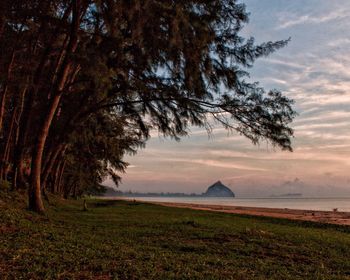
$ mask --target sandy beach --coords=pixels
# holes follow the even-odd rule
[[[229,213],[250,215],[289,219],[294,220],[310,221],[314,222],[334,224],[341,225],[350,225],[350,212],[326,211],[300,210],[289,209],[265,208],[252,207],[232,206],[211,205],[199,204],[182,203],[162,202],[151,202],[143,201],[145,202],[169,207],[173,207],[188,208],[199,210],[212,211]]]

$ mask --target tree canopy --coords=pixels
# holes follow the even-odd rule
[[[242,38],[240,32],[249,19],[244,5],[234,0],[190,0],[182,1],[132,0],[57,0],[13,1],[3,0],[0,9],[0,132],[1,180],[11,180],[13,189],[27,189],[29,194],[29,208],[40,212],[44,210],[41,195],[44,190],[61,193],[66,196],[90,193],[101,190],[100,184],[106,176],[111,176],[117,182],[128,164],[122,161],[125,153],[135,153],[138,147],[143,147],[151,129],[156,129],[166,136],[178,139],[187,133],[190,125],[209,128],[212,119],[252,140],[255,144],[264,139],[285,150],[291,150],[291,139],[293,132],[289,125],[295,114],[292,108],[292,101],[277,90],[265,90],[256,82],[250,82],[248,71],[256,59],[268,55],[287,44],[288,40],[256,44],[253,38]]]

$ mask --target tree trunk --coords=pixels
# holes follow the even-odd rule
[[[49,130],[60,101],[63,92],[63,90],[72,67],[72,63],[69,56],[76,51],[78,43],[78,33],[80,18],[80,0],[75,0],[73,5],[72,22],[70,33],[70,40],[67,47],[67,53],[62,64],[58,76],[57,81],[51,90],[53,91],[51,102],[43,122],[39,130],[37,141],[33,150],[31,169],[29,204],[29,208],[37,212],[43,212],[44,208],[41,195],[41,173],[42,159],[46,140],[48,136]],[[47,96],[51,96],[50,91]]]
[[[0,99],[0,133],[2,132],[3,128],[4,127],[2,127],[5,109],[5,105],[7,92],[8,90],[9,78],[13,65],[15,55],[15,51],[13,50],[12,52],[10,61],[8,66],[7,67],[6,79],[4,88],[1,94]]]
[[[75,182],[74,183],[73,181],[69,187],[65,187],[64,189],[63,196],[65,199],[69,199],[68,198],[74,186]]]
[[[57,162],[57,158],[62,154],[64,153],[64,145],[60,145],[54,152],[52,152],[50,157],[47,162],[43,172],[42,175],[42,179],[41,186],[43,190],[46,187],[47,181],[53,169],[55,162]]]
[[[83,211],[88,211],[88,209],[86,199],[84,199],[83,206]]]
[[[55,182],[55,188],[56,188],[58,193],[62,193],[62,181],[65,167],[66,163],[66,162],[64,159],[63,162],[61,164],[59,169],[57,182]]]
[[[62,94],[58,94],[54,96],[54,97],[50,105],[49,111],[43,124],[39,132],[38,139],[36,144],[33,150],[33,154],[31,167],[30,192],[31,193],[29,203],[29,208],[37,212],[44,212],[44,207],[42,202],[41,191],[41,171],[42,159],[46,140],[48,136],[50,126],[54,117],[57,108]]]
[[[60,170],[63,163],[63,159],[58,158],[57,160],[56,158],[56,163],[53,168],[52,173],[51,188],[51,192],[55,194],[56,193],[58,192],[58,185]]]
[[[6,180],[7,178],[9,157],[10,156],[11,140],[15,137],[13,137],[15,132],[14,129],[15,120],[17,111],[15,108],[12,113],[9,130],[8,133],[5,146],[4,147],[3,154],[1,160],[0,175],[0,179]]]
[[[19,140],[20,132],[20,123],[22,115],[24,108],[24,102],[26,94],[28,88],[28,84],[29,80],[27,76],[27,79],[25,87],[20,95],[18,104],[16,108],[18,109],[18,114],[16,120],[16,132],[14,141],[13,158],[13,167],[12,184],[12,188],[13,190],[17,189],[17,183],[18,171],[16,163],[17,155],[17,149]]]
[[[2,38],[5,27],[5,17],[6,16],[2,15],[0,17],[0,43],[2,40]],[[3,8],[1,7],[0,7],[1,9]]]
[[[10,169],[8,163],[10,162],[10,158],[11,146],[13,146],[12,151],[16,145],[17,140],[18,136],[18,130],[19,120],[18,120],[23,109],[23,100],[25,93],[27,89],[27,84],[20,94],[19,99],[20,100],[15,100],[14,108],[12,114],[9,127],[8,130],[7,138],[2,157],[1,163],[2,165],[0,169],[0,178],[7,179],[7,175]],[[14,162],[14,158],[12,158],[11,160],[12,164]],[[12,187],[15,189],[16,185]]]
[[[42,159],[46,140],[48,136],[49,130],[53,119],[57,109],[62,95],[62,91],[67,77],[70,70],[70,63],[67,62],[63,70],[57,92],[53,97],[50,104],[49,108],[42,126],[39,131],[37,141],[35,147],[33,148],[31,168],[31,173],[29,193],[29,209],[33,210],[37,212],[44,212],[44,208],[41,195],[41,173]]]
[[[47,137],[48,137],[49,129],[57,109],[62,95],[62,91],[71,68],[71,64],[67,61],[64,66],[59,82],[58,88],[50,103],[49,109],[46,116],[42,126],[40,128],[36,144],[33,150],[33,153],[31,167],[30,191],[31,195],[29,197],[29,208],[37,212],[43,212],[44,210],[41,195],[41,170],[43,154]]]
[[[29,203],[29,208],[37,212],[43,212],[44,210],[41,195],[41,170],[43,154],[47,137],[48,137],[49,129],[57,109],[62,95],[62,91],[71,68],[71,64],[67,61],[64,66],[59,82],[58,88],[56,93],[53,97],[50,104],[46,117],[39,131],[39,132],[36,144],[33,150],[32,162],[31,167],[30,191],[31,193]]]

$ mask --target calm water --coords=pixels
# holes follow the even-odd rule
[[[338,211],[350,212],[350,197],[346,198],[254,198],[214,198],[192,197],[136,197],[134,198],[130,197],[127,199],[132,199],[145,201],[164,202],[192,203],[197,204],[218,205],[233,206],[265,207],[268,208],[283,208],[307,210],[314,210],[331,211],[335,208],[338,208]]]

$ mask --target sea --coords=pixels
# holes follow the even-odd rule
[[[350,212],[350,197],[334,198],[299,198],[301,197],[295,198],[245,198],[219,198],[197,197],[124,197],[127,199],[139,201],[158,202],[187,203],[194,204],[211,205],[234,206],[239,206],[254,207],[292,209],[322,211],[332,211],[336,209],[341,212]]]

